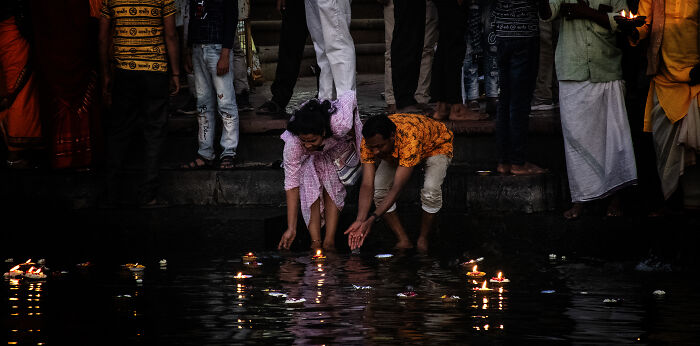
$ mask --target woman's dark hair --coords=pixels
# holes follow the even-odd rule
[[[384,115],[376,115],[371,117],[367,120],[363,126],[362,132],[363,138],[369,138],[379,134],[385,139],[387,139],[396,132],[396,125],[390,120],[388,116]]]
[[[312,99],[305,104],[298,110],[294,114],[287,126],[287,130],[296,136],[304,134],[313,134],[322,136],[324,138],[328,138],[332,136],[332,133],[330,125],[330,117],[335,111],[332,107],[330,101],[323,101],[322,103],[315,99]]]

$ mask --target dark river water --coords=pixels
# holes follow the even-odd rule
[[[470,269],[459,265],[468,258],[423,256],[413,252],[399,253],[388,259],[375,259],[376,252],[364,252],[358,255],[329,253],[322,263],[312,261],[309,253],[258,252],[260,266],[252,267],[243,264],[239,253],[204,259],[167,258],[167,266],[161,267],[157,258],[144,261],[145,271],[136,275],[117,263],[95,263],[85,268],[51,259],[45,264],[52,270],[49,278],[43,281],[3,280],[1,294],[5,302],[2,323],[8,344],[33,345],[127,345],[350,344],[532,344],[536,345],[553,344],[698,344],[700,327],[700,296],[696,278],[685,272],[678,272],[661,263],[608,262],[587,258],[550,259],[548,254],[523,253],[511,256],[487,257],[478,265],[490,277],[500,270],[512,281],[504,285],[488,284],[493,291],[479,292],[465,274]],[[269,291],[287,294],[287,298],[306,299],[301,305],[286,304],[285,298],[271,296]],[[407,290],[410,285],[418,296],[401,300],[396,294]],[[444,295],[461,297],[458,301],[447,302],[440,298]],[[240,272],[253,276],[239,281],[233,277]],[[605,298],[619,300],[613,305],[604,303]],[[652,294],[656,290],[666,291],[664,296]]]

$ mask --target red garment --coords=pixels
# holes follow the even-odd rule
[[[97,71],[97,19],[90,16],[90,2],[82,0],[65,0],[57,1],[33,0],[31,6],[34,35],[35,61],[39,79],[42,119],[45,126],[45,133],[49,146],[50,161],[52,168],[78,168],[92,165],[95,140],[94,134],[98,132],[97,122],[100,111]]]
[[[0,108],[0,128],[9,151],[17,151],[38,145],[41,141],[41,125],[39,115],[39,101],[37,95],[35,76],[31,68],[25,69],[28,65],[30,53],[30,46],[28,41],[21,35],[13,17],[0,22],[0,98],[12,97],[16,89],[21,88],[15,98],[10,100],[9,108],[5,109]],[[25,84],[19,83],[23,73],[29,76]]]

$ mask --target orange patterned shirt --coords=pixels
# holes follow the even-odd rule
[[[393,114],[388,117],[396,126],[396,136],[394,146],[394,151],[392,155],[398,162],[399,166],[410,167],[415,166],[428,157],[439,155],[445,155],[451,158],[453,155],[453,133],[447,129],[445,124],[422,115],[412,114]],[[362,163],[376,163],[376,159],[369,149],[365,146],[365,141],[363,138],[361,152]]]

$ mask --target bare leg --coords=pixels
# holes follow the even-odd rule
[[[568,210],[564,212],[564,217],[569,220],[571,220],[579,218],[583,210],[583,204],[581,203],[574,203],[571,209]]]
[[[395,248],[401,249],[405,249],[412,248],[413,246],[404,229],[402,225],[396,212],[389,212],[382,217],[389,227],[395,234],[398,240],[397,245],[396,243]]]
[[[335,235],[337,227],[338,221],[339,211],[335,203],[332,199],[324,189],[323,193],[325,212],[325,237],[323,241],[323,249],[327,251],[335,250]]]
[[[418,251],[423,252],[427,252],[429,243],[428,242],[428,238],[429,234],[433,227],[436,217],[436,213],[427,213],[426,211],[422,211],[421,224],[420,234],[417,243],[417,247]]]
[[[309,231],[311,239],[311,249],[316,250],[322,248],[320,230],[321,226],[320,205],[320,198],[311,205],[310,210]]]

